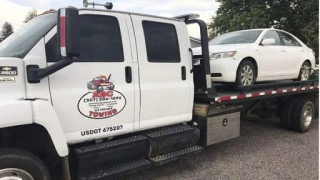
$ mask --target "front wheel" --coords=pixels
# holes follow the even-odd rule
[[[298,76],[298,81],[307,81],[309,79],[311,72],[311,66],[309,62],[305,61],[302,65],[300,69],[299,78]]]
[[[254,84],[256,80],[256,73],[257,75],[256,69],[253,63],[247,60],[245,60],[240,63],[237,73],[236,82],[237,87],[238,86],[249,86]]]
[[[43,162],[36,156],[26,151],[22,150],[9,148],[5,148],[0,150],[0,180],[4,179],[5,180],[49,180],[50,176],[48,171]]]

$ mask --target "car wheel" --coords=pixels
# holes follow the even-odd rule
[[[256,71],[255,67],[253,63],[247,60],[245,60],[240,63],[237,73],[236,81],[236,85],[241,86],[249,86],[254,84],[256,80]]]
[[[299,77],[298,78],[299,81],[305,81],[309,79],[311,72],[311,66],[309,62],[305,61],[302,65],[300,69]]]
[[[50,178],[49,172],[43,162],[36,156],[26,151],[17,149],[10,148],[6,148],[1,150],[0,151],[0,179],[9,179],[16,180],[14,179],[21,180],[19,179],[26,180],[49,180]]]

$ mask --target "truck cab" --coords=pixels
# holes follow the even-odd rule
[[[74,58],[72,64],[49,76],[36,83],[29,83],[27,79],[21,79],[21,81],[9,84],[1,84],[3,90],[19,84],[24,84],[26,88],[19,88],[20,94],[10,99],[13,101],[24,97],[28,98],[45,99],[43,103],[47,103],[57,115],[56,121],[60,122],[62,130],[67,142],[71,143],[107,137],[189,121],[192,120],[193,88],[192,70],[189,36],[184,22],[174,19],[156,17],[124,12],[92,9],[79,9],[79,43],[80,57]],[[57,31],[57,11],[37,17],[20,29],[3,43],[0,49],[1,58],[0,65],[18,67],[19,76],[24,76],[25,66],[37,65],[42,68],[52,65],[62,59],[57,50],[58,46]],[[112,83],[102,79],[109,76],[113,78]],[[98,80],[105,81],[105,83],[97,84]]]

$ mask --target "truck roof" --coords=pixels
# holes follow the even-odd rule
[[[156,15],[146,14],[134,12],[125,11],[113,10],[104,9],[88,8],[79,8],[79,11],[95,11],[112,12],[120,13],[124,14],[135,15],[148,17],[152,17],[156,18],[169,20],[183,22],[183,20],[179,19],[172,18],[168,17],[160,16]]]

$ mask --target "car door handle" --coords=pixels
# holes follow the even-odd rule
[[[181,77],[183,81],[186,80],[186,68],[187,67],[183,66],[181,68]]]
[[[126,81],[127,83],[131,83],[132,81],[132,70],[130,66],[126,66],[128,67],[125,67],[125,75]]]
[[[281,52],[286,52],[286,50],[281,50]]]

